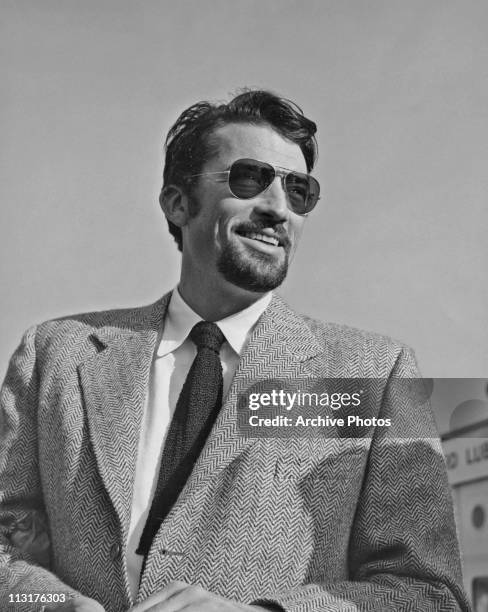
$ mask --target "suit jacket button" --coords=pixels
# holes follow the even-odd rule
[[[120,556],[121,552],[121,548],[120,544],[116,543],[112,544],[112,545],[110,549],[110,555],[112,559],[114,561]]]

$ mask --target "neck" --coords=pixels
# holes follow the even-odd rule
[[[200,279],[196,282],[195,279],[190,283],[181,278],[178,287],[179,292],[186,303],[204,320],[214,322],[236,313],[248,307],[266,294],[264,293],[259,293],[247,291],[239,288],[225,281],[217,286],[208,279]]]

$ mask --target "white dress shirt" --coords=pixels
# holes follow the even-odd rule
[[[132,595],[135,599],[137,594],[143,561],[143,557],[135,553],[147,519],[158,480],[160,462],[166,437],[181,389],[196,354],[196,347],[188,336],[191,330],[202,318],[190,308],[182,298],[179,292],[176,288],[171,296],[161,340],[153,358],[141,429],[136,467],[128,541],[127,558],[129,578]],[[226,339],[223,344],[220,351],[223,373],[223,398],[229,389],[241,355],[259,318],[271,301],[270,292],[244,310],[216,322]]]

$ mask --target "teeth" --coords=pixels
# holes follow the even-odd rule
[[[279,241],[277,238],[266,235],[253,232],[250,233],[246,236],[252,239],[258,240],[277,246],[279,245]]]

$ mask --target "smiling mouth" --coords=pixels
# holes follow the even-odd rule
[[[275,237],[257,233],[253,232],[246,234],[245,237],[262,242],[273,245],[274,246],[279,246],[280,244],[279,240]]]
[[[236,233],[240,236],[276,247],[283,246],[283,241],[277,236],[273,232],[273,235],[257,231],[253,231],[237,230]]]

